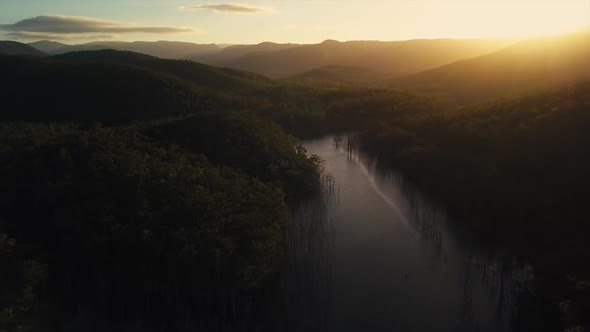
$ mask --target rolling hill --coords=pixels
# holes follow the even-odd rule
[[[183,60],[179,60],[163,59],[139,53],[126,51],[104,50],[97,51],[86,51],[72,52],[51,57],[51,60],[72,64],[82,64],[105,63],[133,66],[160,73],[176,79],[180,79],[197,87],[203,89],[215,90],[231,92],[237,94],[241,94],[261,89],[271,81],[267,78],[256,74],[240,71],[228,68],[219,68],[195,62]]]
[[[9,55],[17,55],[40,56],[45,56],[48,55],[26,44],[21,43],[12,41],[0,41],[0,54]]]
[[[0,57],[0,64],[3,68],[3,78],[0,88],[4,92],[2,118],[8,121],[59,121],[102,122],[108,124],[119,124],[184,115],[200,111],[211,111],[248,108],[260,102],[255,96],[266,91],[268,80],[262,77],[229,69],[220,69],[188,61],[161,59],[130,52],[106,50],[89,52],[77,52],[46,58]],[[35,98],[31,98],[31,91],[35,92]]]
[[[71,46],[66,44],[54,41],[44,40],[40,40],[42,41],[33,42],[28,44],[28,45],[33,47],[46,53],[51,55],[55,54],[60,51],[58,50],[65,49]]]
[[[460,61],[410,76],[391,80],[385,84],[389,87],[411,90],[422,93],[448,97],[459,103],[474,103],[496,98],[517,96],[537,89],[555,87],[590,77],[590,32],[581,32],[565,35],[540,38],[523,41],[496,52],[475,58]]]

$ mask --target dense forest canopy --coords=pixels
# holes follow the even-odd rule
[[[282,251],[282,230],[286,221],[284,194],[280,187],[261,182],[236,169],[216,167],[201,154],[190,154],[178,149],[149,142],[135,129],[101,129],[83,130],[40,125],[2,127],[2,151],[9,157],[3,160],[2,229],[17,241],[14,250],[5,259],[18,267],[20,259],[41,264],[49,271],[47,279],[29,290],[34,295],[15,293],[8,309],[14,312],[14,319],[3,322],[5,328],[19,324],[21,319],[40,317],[39,323],[61,330],[67,327],[56,323],[77,319],[76,315],[98,312],[104,315],[96,324],[112,325],[136,323],[118,320],[121,315],[152,317],[146,324],[157,325],[159,321],[174,322],[202,313],[210,306],[224,306],[225,297],[260,286],[276,268]],[[50,309],[28,298],[39,294],[52,301]],[[20,290],[27,281],[15,276],[10,286]],[[23,301],[28,301],[24,307],[18,305]],[[172,299],[169,294],[180,294]]]
[[[320,166],[319,159],[311,157],[276,125],[247,111],[251,103],[248,91],[265,91],[269,80],[254,75],[179,61],[166,61],[137,54],[101,51],[96,53],[79,53],[49,59],[2,57],[2,65],[7,76],[2,85],[4,100],[0,138],[3,213],[0,219],[3,248],[2,261],[10,275],[3,275],[7,292],[2,295],[2,328],[11,330],[20,328],[36,330],[49,325],[55,330],[90,328],[84,324],[96,324],[94,328],[116,329],[145,324],[145,329],[177,328],[182,324],[217,329],[250,319],[251,313],[239,310],[225,313],[230,306],[244,307],[256,299],[260,289],[276,272],[282,263],[284,229],[287,218],[287,198],[305,194],[318,186]],[[221,91],[215,84],[243,89],[244,98]],[[28,276],[28,265],[40,271],[35,278]],[[91,313],[97,314],[96,321],[82,319]],[[267,102],[254,100],[255,105]]]

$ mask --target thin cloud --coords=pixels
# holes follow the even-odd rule
[[[218,4],[214,5],[206,5],[184,6],[179,9],[186,11],[191,11],[210,10],[220,12],[248,13],[259,12],[264,10],[264,9],[256,7],[234,4]]]
[[[86,17],[50,15],[45,15],[22,20],[13,24],[6,24],[0,25],[0,31],[4,31],[6,35],[22,38],[36,38],[40,36],[50,36],[54,39],[67,39],[83,37],[87,35],[107,35],[133,33],[140,33],[163,34],[190,32],[195,31],[193,28],[161,26],[145,26],[124,22],[112,21]]]
[[[114,39],[119,35],[111,34],[59,34],[45,33],[25,32],[10,32],[1,34],[11,39],[20,39],[43,40],[76,40],[80,39],[89,40],[103,40]]]

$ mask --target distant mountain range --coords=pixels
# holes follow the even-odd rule
[[[510,44],[511,40],[493,39],[434,39],[387,42],[377,41],[359,41],[341,42],[330,40],[317,44],[281,44],[266,42],[254,45],[235,45],[224,47],[213,44],[199,44],[163,41],[153,42],[123,42],[101,41],[75,45],[70,45],[48,41],[35,42],[28,45],[50,55],[54,55],[77,51],[83,51],[107,49],[130,51],[168,59],[188,59],[211,65],[227,67],[253,72],[273,78],[285,78],[312,70],[328,66],[362,68],[379,73],[381,77],[395,77],[415,73],[447,64],[459,60],[486,54],[500,49]]]
[[[233,60],[218,64],[242,70],[252,71],[274,78],[282,78],[330,65],[353,67],[360,67],[379,72],[387,76],[392,77],[410,74],[433,68],[456,61],[493,52],[509,45],[511,41],[494,39],[480,40],[476,39],[470,40],[436,39],[432,40],[417,40],[389,42],[373,41],[359,41],[341,42],[329,40],[319,44],[297,46],[275,51],[257,52],[252,52]]]
[[[143,42],[139,41],[135,42],[99,41],[81,44],[70,45],[52,41],[39,41],[28,44],[29,45],[50,55],[57,55],[71,52],[110,49],[140,53],[162,58],[169,59],[193,60],[209,64],[222,64],[237,59],[250,53],[274,51],[301,46],[298,44],[279,44],[267,42],[254,45],[233,45],[225,46],[214,44],[199,44],[183,42],[169,41]]]
[[[33,56],[62,55],[66,57],[72,52],[112,49],[130,51],[156,57],[150,60],[150,69],[157,69],[162,60],[157,58],[191,60],[205,64],[237,70],[229,74],[242,76],[249,72],[264,76],[315,85],[361,85],[390,89],[414,91],[424,94],[438,96],[459,104],[475,103],[496,98],[509,97],[535,90],[557,86],[590,77],[590,30],[557,36],[518,41],[495,39],[442,39],[387,42],[375,41],[359,41],[341,42],[329,40],[319,44],[279,44],[267,42],[254,45],[235,45],[223,47],[213,44],[204,45],[180,42],[95,42],[77,45],[70,45],[49,41],[43,41],[27,44],[8,41],[0,42],[0,54]],[[207,82],[194,70],[204,65],[182,66],[179,62],[174,65],[168,64],[167,68],[174,77],[188,77],[191,82],[197,81],[212,87],[227,87],[223,81]],[[75,55],[76,61],[97,56],[93,53]],[[230,73],[230,69],[217,69],[222,76]],[[257,80],[261,81],[267,78],[251,74]]]

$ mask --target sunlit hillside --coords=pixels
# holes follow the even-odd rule
[[[388,86],[399,89],[411,90],[423,93],[448,97],[460,103],[468,103],[482,101],[500,97],[512,97],[541,88],[557,87],[590,77],[590,33],[580,32],[578,33],[531,39],[523,41],[499,51],[487,55],[460,61],[414,75],[392,80]]]

